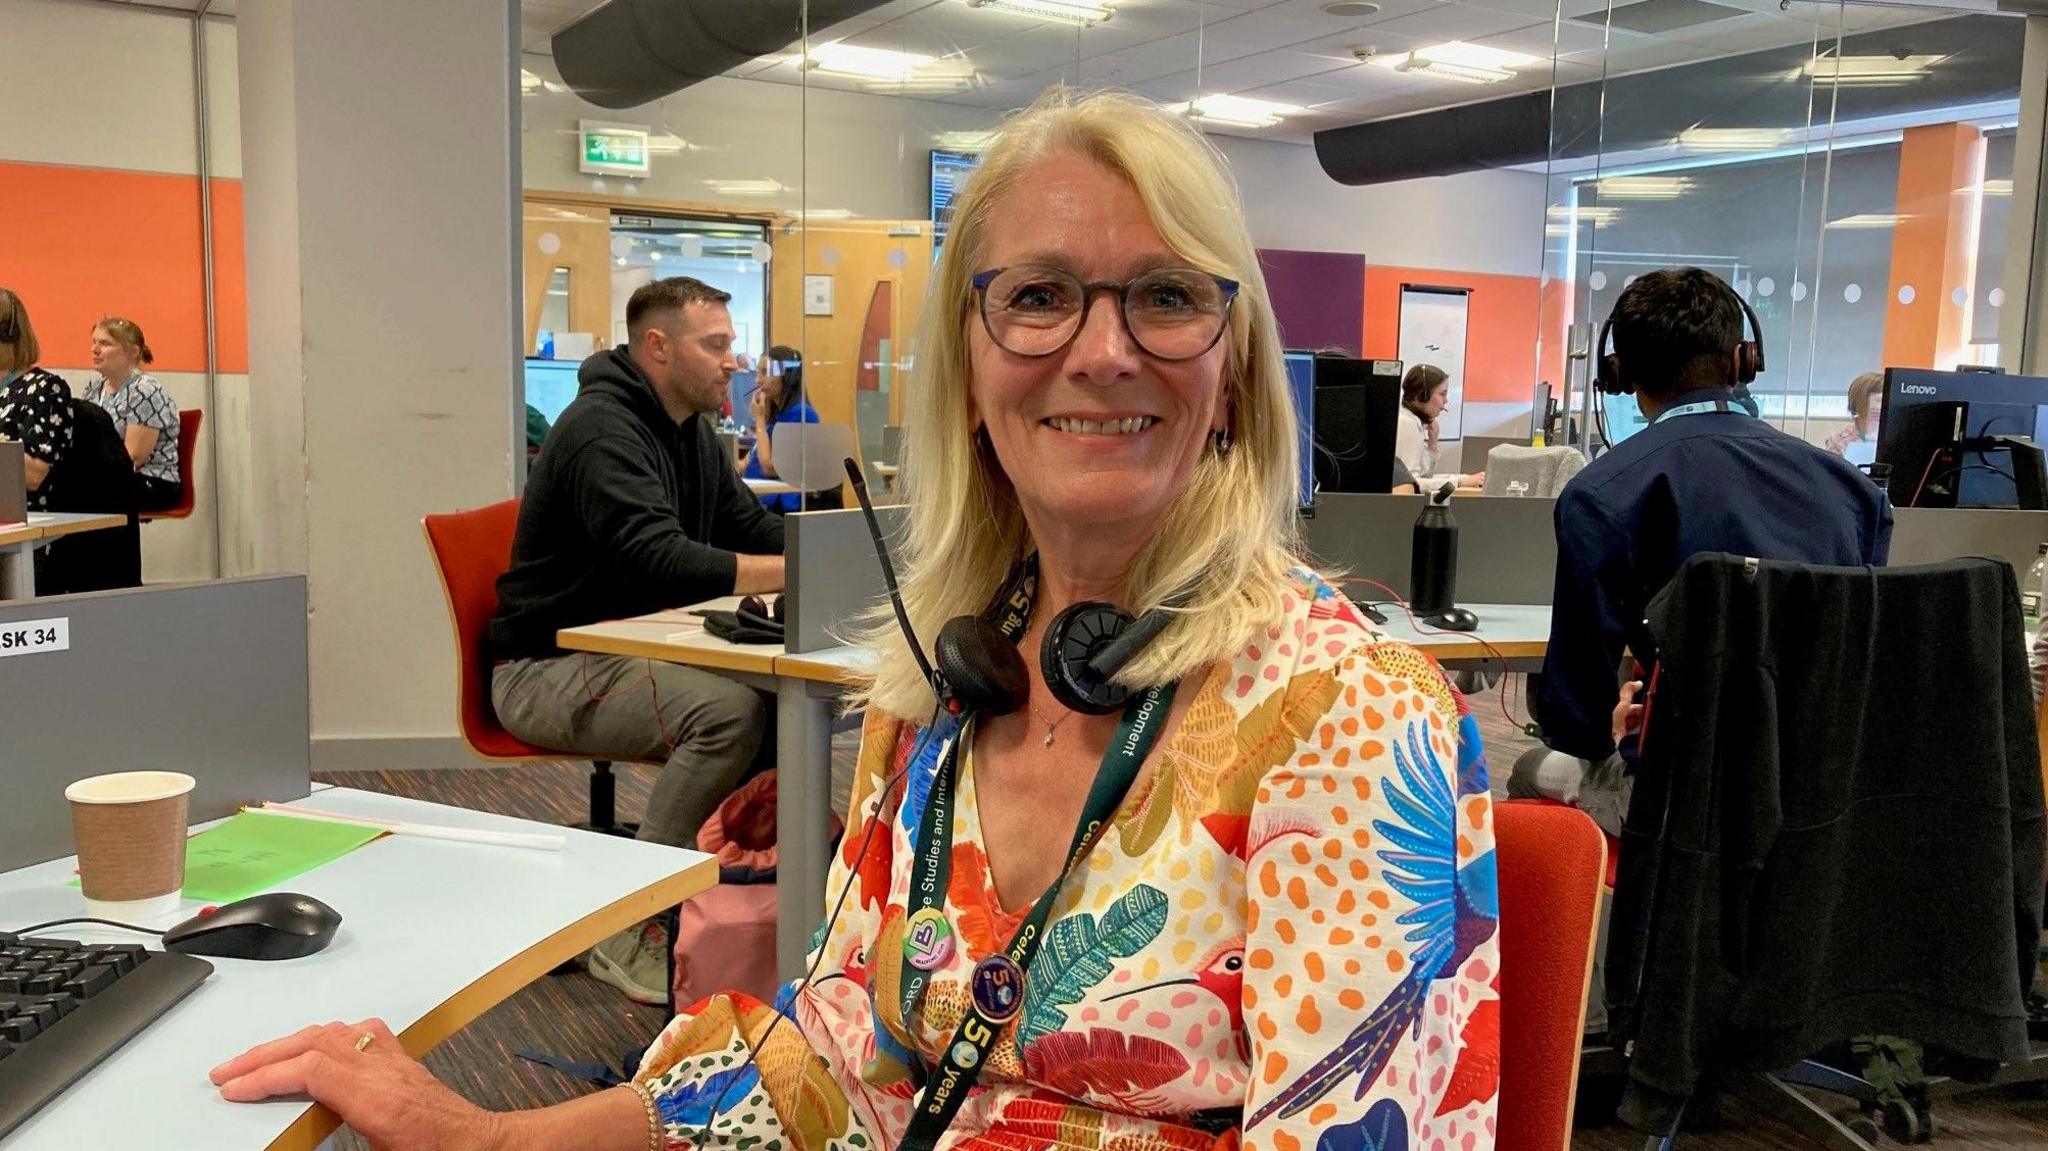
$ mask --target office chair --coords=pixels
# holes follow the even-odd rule
[[[1506,802],[1494,805],[1500,916],[1501,1067],[1496,1139],[1499,1147],[1527,1151],[1567,1151],[1578,1080],[1580,1044],[1607,856],[1605,838],[1587,816],[1566,806],[1541,802]]]
[[[1498,445],[1489,451],[1484,467],[1486,478],[1484,494],[1488,496],[1516,495],[1537,498],[1556,498],[1572,477],[1585,466],[1585,457],[1580,451],[1567,447],[1531,447],[1519,445]]]
[[[785,482],[804,492],[803,511],[843,509],[844,460],[857,456],[856,436],[851,425],[784,422],[774,425],[771,432],[777,474]]]
[[[575,755],[526,743],[502,728],[490,698],[490,664],[484,653],[484,632],[497,606],[496,581],[509,565],[520,500],[511,499],[470,511],[425,516],[421,524],[444,592],[456,647],[458,725],[466,745],[479,758],[496,762],[557,761]],[[609,760],[593,760],[589,781],[589,821],[577,827],[631,837],[639,825],[616,821],[616,780]]]
[[[191,516],[195,503],[195,491],[193,478],[194,458],[197,439],[203,418],[203,411],[188,409],[179,411],[179,427],[177,436],[179,477],[181,486],[181,494],[177,502],[165,509],[152,511],[139,517],[143,523],[158,519],[185,519]]]

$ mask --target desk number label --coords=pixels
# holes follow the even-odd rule
[[[21,655],[38,654],[69,650],[69,618],[53,618],[0,624],[0,658]]]

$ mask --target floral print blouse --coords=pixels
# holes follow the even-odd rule
[[[64,460],[73,439],[72,392],[63,379],[41,368],[30,367],[0,387],[0,439],[22,442],[26,454],[54,467]],[[41,488],[27,493],[27,505],[30,511],[49,511],[53,484],[46,481]]]
[[[1497,908],[1490,803],[1477,727],[1432,660],[1375,634],[1348,600],[1304,570],[1284,614],[1230,660],[1181,685],[1196,695],[1094,847],[1061,889],[1016,1017],[1004,1026],[940,1148],[1138,1151],[1238,1147],[1298,1151],[1474,1151],[1492,1147],[1498,1072]],[[1027,911],[999,904],[983,852],[971,754],[962,762],[946,911],[957,945],[908,1019],[900,1001],[912,850],[933,770],[882,786],[912,759],[916,725],[871,713],[854,784],[852,821],[836,857],[826,896],[846,904],[823,938],[818,977],[770,1006],[740,995],[717,995],[681,1013],[648,1050],[637,1077],[654,1091],[670,1148],[892,1149],[903,1135],[924,1078],[966,1012],[973,965],[1003,948]]]

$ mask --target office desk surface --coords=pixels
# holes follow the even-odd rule
[[[727,597],[684,609],[673,609],[642,616],[560,630],[556,642],[564,649],[655,660],[715,670],[767,676],[775,674],[775,660],[783,655],[782,644],[734,644],[706,633],[703,620],[690,612],[706,610],[735,611],[740,597]]]
[[[794,494],[798,489],[787,483],[777,479],[742,477],[743,481],[756,495]]]
[[[283,885],[331,904],[345,919],[329,949],[304,959],[269,963],[209,958],[216,971],[203,985],[0,1143],[0,1149],[107,1148],[122,1146],[309,1151],[337,1125],[332,1113],[297,1100],[241,1105],[224,1102],[206,1080],[207,1070],[249,1047],[314,1023],[382,1016],[416,1057],[519,989],[617,931],[716,884],[716,860],[699,853],[350,789],[329,789],[301,802],[308,807],[373,818],[567,835],[561,852],[388,836]],[[0,874],[0,927],[82,914],[81,896],[67,884],[76,862],[68,858]],[[132,934],[79,924],[46,932],[53,937],[134,941]]]
[[[37,539],[52,539],[81,532],[123,527],[128,517],[119,514],[97,513],[30,513],[27,526],[40,530]]]

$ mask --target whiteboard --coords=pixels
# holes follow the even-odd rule
[[[1432,364],[1448,374],[1449,393],[1447,406],[1438,418],[1440,443],[1461,439],[1465,386],[1467,337],[1470,289],[1439,288],[1402,284],[1398,317],[1398,354],[1405,372],[1420,364]]]

